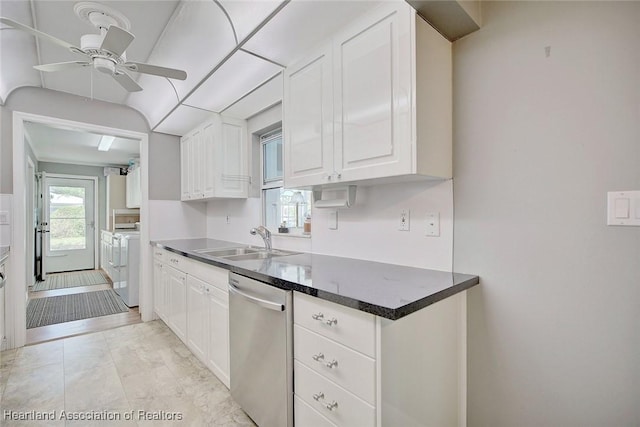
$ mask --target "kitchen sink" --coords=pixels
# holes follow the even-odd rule
[[[216,258],[222,258],[228,260],[234,260],[238,261],[243,260],[258,260],[297,254],[299,252],[295,252],[280,250],[272,250],[270,251],[263,248],[248,246],[244,246],[242,247],[237,247],[213,249],[203,249],[193,251],[199,254]]]
[[[258,260],[267,259],[271,258],[297,254],[297,252],[284,251],[280,250],[274,250],[268,251],[263,249],[257,252],[235,255],[225,256],[224,258],[228,260],[234,260],[238,261],[245,260]]]
[[[200,254],[209,256],[214,257],[224,257],[238,255],[243,255],[256,253],[265,250],[262,248],[248,246],[246,247],[237,247],[214,249],[207,249],[197,250],[193,251]]]

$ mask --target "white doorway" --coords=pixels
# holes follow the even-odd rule
[[[13,111],[13,188],[14,192],[13,203],[13,235],[11,251],[9,257],[10,265],[13,271],[22,272],[15,275],[10,286],[5,286],[7,302],[6,320],[7,342],[8,348],[22,347],[26,340],[26,300],[24,290],[28,287],[30,272],[27,238],[28,222],[27,184],[28,180],[27,151],[25,144],[25,127],[27,123],[39,123],[61,128],[70,128],[102,135],[110,135],[139,141],[141,180],[140,229],[140,298],[139,311],[143,321],[153,320],[151,280],[151,252],[148,248],[149,242],[148,209],[148,169],[149,137],[147,133],[127,130],[94,124],[40,115]]]
[[[43,223],[44,239],[43,276],[49,273],[94,269],[96,266],[97,250],[96,246],[97,242],[96,216],[97,212],[97,177],[87,177],[45,174],[43,176]]]

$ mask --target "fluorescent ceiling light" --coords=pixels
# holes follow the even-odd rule
[[[98,150],[101,151],[108,151],[116,137],[112,136],[111,136],[103,135],[98,146]]]

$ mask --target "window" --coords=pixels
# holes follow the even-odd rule
[[[262,161],[262,184],[263,220],[266,227],[275,232],[282,226],[287,229],[287,233],[299,235],[303,234],[305,218],[311,213],[311,191],[287,189],[283,187],[283,150],[282,131],[279,129],[260,136]]]

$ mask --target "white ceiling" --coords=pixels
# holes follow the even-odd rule
[[[127,165],[130,159],[139,158],[139,149],[140,141],[126,138],[115,138],[109,151],[105,152],[97,150],[102,135],[64,128],[58,128],[38,123],[26,123],[25,128],[26,134],[34,153],[39,161],[88,165],[105,166]]]
[[[83,59],[50,42],[39,40],[21,31],[4,28],[0,32],[0,104],[4,102],[14,89],[24,86],[40,86],[85,97],[91,97],[91,77],[93,73],[93,98],[126,105],[141,112],[149,122],[151,129],[181,136],[212,112],[226,112],[240,118],[248,118],[282,98],[281,78],[274,79],[280,72],[357,15],[377,5],[379,1],[283,0],[121,0],[99,2],[123,13],[131,22],[130,31],[137,37],[127,50],[127,59],[186,70],[188,75],[186,81],[170,80],[161,77],[130,73],[145,90],[129,94],[110,78],[87,67],[69,71],[42,73],[32,69],[34,65]],[[33,27],[76,45],[83,34],[97,33],[96,29],[76,16],[72,10],[76,1],[22,0],[0,0],[0,15]]]

